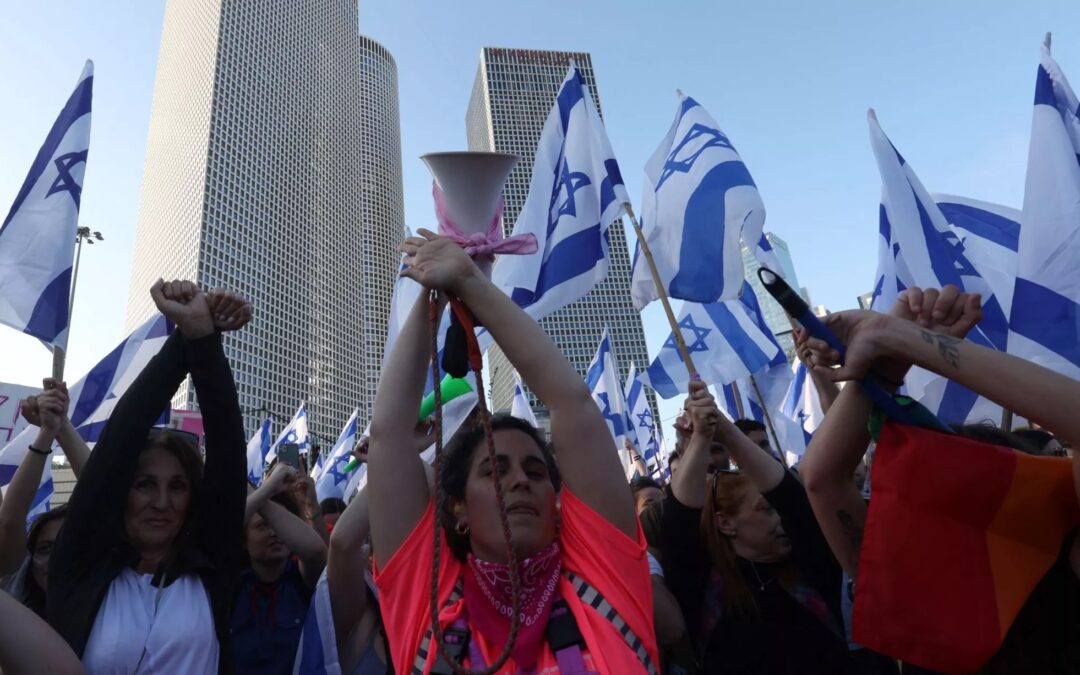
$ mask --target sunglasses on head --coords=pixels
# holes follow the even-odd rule
[[[193,445],[197,448],[200,446],[200,440],[198,435],[192,432],[183,430],[176,429],[169,427],[151,427],[148,434],[148,440],[154,440],[164,435],[175,436]]]

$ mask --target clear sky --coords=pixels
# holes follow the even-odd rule
[[[884,3],[857,1],[677,2],[673,0],[460,0],[456,1],[366,0],[360,6],[360,31],[382,42],[396,58],[399,73],[406,218],[412,228],[433,224],[429,174],[417,158],[423,152],[465,148],[464,115],[482,46],[591,51],[608,132],[633,198],[640,192],[642,166],[672,122],[677,87],[706,107],[733,141],[757,182],[768,212],[766,227],[788,241],[801,283],[815,302],[837,310],[854,306],[856,296],[871,289],[875,269],[879,180],[867,139],[866,108],[875,107],[883,127],[929,189],[1020,207],[1036,67],[1043,33],[1054,31],[1054,55],[1067,73],[1080,76],[1080,5],[1073,0],[1018,3],[1004,0]],[[42,141],[88,57],[96,61],[93,128],[80,223],[103,232],[107,241],[84,250],[70,343],[68,379],[76,379],[121,340],[164,0],[54,0],[5,3],[0,33],[0,209],[6,214]],[[51,357],[37,341],[0,326],[0,380],[31,385],[49,371]],[[658,307],[650,307],[643,316],[651,354],[668,332]]]

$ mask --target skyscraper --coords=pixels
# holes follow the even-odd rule
[[[524,204],[530,185],[535,152],[545,120],[552,107],[571,60],[575,62],[587,86],[593,93],[597,110],[603,115],[590,53],[509,49],[485,47],[481,52],[480,62],[466,117],[469,150],[507,152],[522,157],[512,172],[505,187],[504,227],[508,235]],[[610,228],[609,266],[606,279],[581,300],[547,317],[540,323],[573,366],[584,375],[599,343],[604,326],[608,327],[619,363],[620,375],[624,380],[631,361],[643,370],[649,361],[639,314],[634,308],[629,293],[631,267],[623,225],[619,220]],[[510,409],[515,385],[511,367],[500,351],[493,348],[490,363],[492,404],[494,409]],[[538,408],[538,419],[543,425],[547,412]],[[655,416],[655,399],[650,390],[649,401]]]
[[[741,249],[745,271],[745,277],[754,291],[766,323],[776,336],[780,345],[784,350],[790,363],[795,356],[793,329],[787,314],[765,289],[756,273],[761,266],[752,249],[744,244]],[[781,238],[770,232],[765,232],[765,236],[772,247],[777,260],[782,268],[782,272],[788,285],[797,290],[809,304],[807,292],[799,286],[794,266],[787,243]]]
[[[204,286],[237,290],[252,299],[256,315],[248,329],[226,335],[225,350],[232,364],[249,433],[267,410],[284,423],[302,400],[307,400],[311,431],[331,440],[356,405],[368,418],[380,356],[397,258],[392,249],[401,236],[401,183],[394,62],[383,48],[358,36],[356,0],[315,0],[291,4],[268,0],[168,0],[166,7],[152,109],[127,316],[131,328],[154,310],[146,291],[157,277],[194,279]],[[195,407],[194,390],[187,382],[174,398],[175,407]],[[371,171],[373,151],[382,165]]]

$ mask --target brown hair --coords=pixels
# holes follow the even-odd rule
[[[711,566],[720,576],[722,585],[721,604],[725,613],[758,616],[758,609],[751,590],[738,567],[733,546],[729,538],[720,532],[715,523],[715,515],[721,513],[729,517],[737,515],[746,494],[751,487],[746,477],[734,472],[720,471],[711,473],[701,518],[700,529]]]

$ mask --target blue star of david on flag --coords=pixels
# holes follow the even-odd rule
[[[82,187],[71,173],[72,169],[79,164],[85,164],[88,157],[88,150],[68,153],[58,156],[53,162],[59,172],[45,197],[62,192],[69,192],[77,208],[80,207]]]
[[[697,326],[694,322],[692,316],[688,314],[678,323],[680,329],[687,344],[687,351],[691,353],[708,351],[709,347],[707,343],[707,339],[712,330],[707,328]],[[663,345],[664,349],[669,349],[673,350],[677,353],[679,361],[683,360],[682,355],[679,349],[674,333],[672,333],[668,338]],[[686,341],[686,331],[690,331],[693,337],[693,342]]]
[[[575,197],[576,192],[592,184],[591,180],[585,172],[571,172],[568,165],[568,161],[564,158],[553,189],[551,203],[553,208],[558,202],[559,206],[550,219],[549,229],[564,215],[576,217],[577,213]],[[565,191],[565,200],[560,203],[559,199]]]
[[[639,427],[646,429],[651,432],[654,428],[653,416],[650,408],[645,408],[644,412],[637,415],[639,423]]]
[[[334,461],[333,461],[328,470],[328,474],[333,477],[334,486],[344,483],[349,479],[348,475],[341,471],[349,462],[351,455],[346,454],[339,457]]]
[[[734,149],[727,136],[718,129],[709,127],[699,123],[695,123],[668,156],[655,189],[659,190],[666,180],[675,173],[684,173],[688,172],[705,151],[711,148],[723,148]],[[697,149],[687,156],[681,159],[676,159],[686,147],[702,138],[705,139]]]

